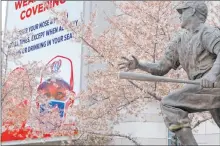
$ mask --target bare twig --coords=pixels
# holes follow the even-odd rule
[[[208,117],[202,120],[198,120],[196,123],[196,124],[193,125],[192,129],[193,129],[200,125],[200,124],[205,122],[211,119],[212,119],[212,117]]]

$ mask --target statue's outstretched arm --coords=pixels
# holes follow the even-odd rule
[[[154,75],[162,76],[166,74],[172,69],[177,69],[180,64],[179,61],[179,56],[178,51],[177,51],[179,47],[180,37],[178,36],[176,37],[174,37],[174,39],[168,43],[165,53],[163,57],[159,62],[153,63],[148,62],[144,61],[140,61],[138,62],[138,66],[137,68],[148,72]]]
[[[164,60],[164,59],[162,60],[157,63],[152,63],[144,61],[139,61],[138,68],[144,71],[146,71],[151,74],[154,75],[162,76],[168,73],[172,68],[172,63],[168,60]]]

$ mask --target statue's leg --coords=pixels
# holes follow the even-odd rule
[[[218,89],[210,89],[200,88],[200,86],[194,85],[187,85],[183,88],[175,91],[170,94],[162,99],[161,103],[161,107],[164,118],[165,123],[169,130],[175,133],[180,141],[183,145],[197,145],[195,138],[193,136],[190,126],[190,121],[188,117],[188,113],[207,111],[209,111],[213,109],[220,108],[220,90]]]
[[[215,122],[218,126],[220,129],[220,108],[216,108],[218,109],[214,109],[210,110],[210,112]]]
[[[182,145],[197,145],[197,143],[192,133],[192,131],[190,125],[190,121],[188,117],[188,112],[181,109],[169,106],[163,106],[163,105],[161,106],[164,118],[165,123],[169,130],[175,133],[178,138],[180,141]]]
[[[181,144],[184,145],[198,145],[193,135],[191,128],[183,128],[174,132],[178,138]]]

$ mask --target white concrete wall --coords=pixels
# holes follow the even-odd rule
[[[158,113],[160,113],[160,109],[159,102],[155,101],[146,104],[146,110],[142,111],[139,115],[139,116],[144,118],[140,121],[139,119],[141,118],[137,117],[131,116],[128,115],[126,119],[122,120],[124,121],[118,125],[116,125],[114,130],[119,132],[123,134],[127,134],[132,136],[133,137],[137,138],[138,142],[144,145],[167,145],[168,143],[168,131],[163,121],[163,120],[162,116]],[[127,144],[131,145],[132,143],[126,139],[119,138],[115,138],[113,142],[111,143],[116,144],[123,145]]]
[[[109,25],[104,19],[105,18],[105,14],[102,12],[105,11],[108,16],[111,16],[115,14],[115,10],[116,10],[112,2],[104,1],[85,1],[84,10],[84,19],[85,23],[88,23],[90,19],[90,13],[95,11],[96,9],[97,11],[96,24],[97,26],[95,30],[95,32],[97,36],[101,34]],[[82,72],[81,85],[81,89],[83,90],[87,88],[87,85],[88,81],[86,77],[86,75],[98,69],[103,69],[105,66],[105,64],[93,64],[87,65],[87,63],[86,61],[82,59]],[[92,50],[85,46],[83,46],[82,49],[82,55],[89,55],[95,52],[92,51]]]
[[[198,128],[195,129],[199,131],[194,132],[195,136],[196,139],[199,144],[204,145],[220,145],[220,130],[218,126],[215,123],[208,121],[207,122],[200,124]]]

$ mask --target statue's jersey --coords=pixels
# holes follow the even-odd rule
[[[203,24],[202,24],[193,32],[195,33],[191,34],[187,31],[182,30],[184,31],[179,32],[175,38],[170,42],[166,50],[165,55],[162,61],[166,61],[168,60],[172,63],[172,67],[173,69],[177,69],[180,64],[187,73],[189,79],[192,80],[198,79],[200,78],[211,69],[216,59],[217,55],[220,51],[220,47],[215,47],[217,43],[220,43],[220,31],[218,28],[210,26]]]

